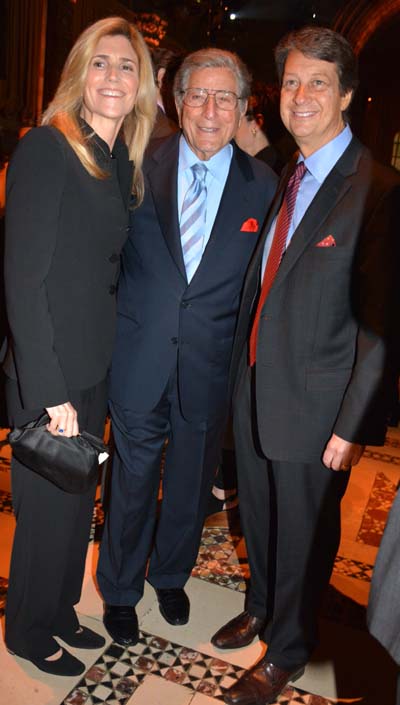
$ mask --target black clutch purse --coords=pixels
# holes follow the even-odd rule
[[[60,434],[56,436],[47,431],[46,426],[50,420],[46,412],[39,419],[29,423],[21,428],[14,428],[9,434],[8,438],[15,457],[23,464],[66,492],[79,494],[85,492],[90,486],[97,474],[99,465],[108,456],[108,449],[101,439],[84,431],[74,437],[65,437]],[[106,457],[101,457],[104,452]]]

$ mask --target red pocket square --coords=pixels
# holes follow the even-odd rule
[[[245,221],[244,221],[241,227],[240,231],[243,232],[257,232],[259,228],[259,225],[257,219],[253,218],[249,218]]]
[[[332,247],[336,246],[336,243],[335,238],[331,235],[329,235],[316,244],[316,247]]]

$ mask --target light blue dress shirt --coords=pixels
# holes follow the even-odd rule
[[[307,170],[301,182],[297,196],[295,207],[286,242],[286,249],[289,245],[292,237],[297,227],[301,221],[305,213],[325,179],[348,146],[352,138],[352,133],[350,128],[347,124],[344,129],[332,140],[311,155],[306,159],[300,154],[297,162],[304,161]],[[275,217],[265,243],[262,264],[262,272],[261,276],[263,276],[275,232],[277,217]]]
[[[206,182],[207,192],[206,219],[201,255],[202,256],[209,240],[225,186],[233,154],[233,148],[231,144],[228,144],[207,161],[202,161],[194,154],[183,135],[182,134],[179,144],[178,179],[177,192],[179,224],[181,220],[182,208],[185,195],[193,180],[193,174],[191,167],[196,163],[201,163],[207,166]]]

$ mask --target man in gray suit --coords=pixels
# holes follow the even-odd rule
[[[352,135],[346,116],[357,82],[355,55],[345,39],[329,29],[312,27],[296,31],[281,40],[275,54],[281,86],[281,117],[300,149],[283,177],[246,278],[233,353],[232,374],[238,369],[234,400],[234,427],[237,455],[240,509],[251,571],[251,587],[245,611],[219,630],[212,640],[218,648],[235,648],[250,643],[258,633],[268,644],[267,654],[224,695],[228,705],[264,705],[275,701],[288,682],[300,676],[317,641],[317,614],[323,591],[327,587],[340,539],[340,502],[346,488],[351,467],[359,462],[366,444],[381,444],[384,439],[389,346],[393,324],[394,288],[398,237],[393,224],[399,222],[400,178],[374,162],[368,150]]]
[[[370,632],[386,649],[400,668],[400,540],[400,492],[398,492],[391,509],[377,556],[372,579],[367,612],[367,623]],[[400,705],[400,670],[397,681],[397,690],[396,705]]]

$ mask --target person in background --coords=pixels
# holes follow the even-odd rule
[[[206,514],[207,517],[220,512],[235,510],[238,506],[237,473],[232,424],[232,419],[229,418],[223,438],[223,444],[220,457],[220,461],[215,474],[211,493],[208,500]]]
[[[276,177],[265,164],[248,156],[232,142],[247,105],[250,83],[247,69],[239,58],[231,52],[210,48],[187,55],[176,76],[174,92],[182,131],[170,137],[145,157],[146,188],[144,202],[132,215],[132,232],[124,249],[118,295],[117,337],[111,372],[111,409],[116,450],[113,462],[111,496],[97,569],[98,583],[105,602],[104,623],[114,640],[123,645],[135,644],[139,637],[135,606],[143,595],[145,578],[155,588],[162,616],[173,626],[187,623],[191,604],[184,588],[196,560],[207,503],[219,455],[228,407],[228,375],[236,320],[245,272],[275,190]],[[157,520],[157,505],[162,451],[167,438],[163,476],[161,509]]]
[[[152,134],[152,139],[161,139],[169,136],[179,130],[178,117],[175,105],[173,90],[174,79],[177,71],[183,59],[183,54],[163,47],[155,47],[151,49],[151,55],[154,73],[157,89],[157,110],[156,119]]]
[[[219,649],[244,647],[258,635],[268,644],[266,655],[223,694],[227,705],[264,705],[275,702],[287,683],[300,677],[318,639],[318,609],[329,580],[340,539],[340,506],[352,466],[358,464],[366,444],[384,444],[388,392],[393,379],[393,355],[398,316],[398,275],[399,237],[394,226],[400,219],[400,177],[393,171],[378,164],[352,133],[346,116],[357,84],[357,61],[348,40],[329,29],[312,26],[290,33],[279,42],[275,54],[281,89],[281,117],[300,149],[283,176],[245,280],[232,359],[232,379],[235,383],[233,408],[241,522],[249,558],[251,583],[245,611],[220,628],[211,641]]]
[[[390,511],[375,562],[372,578],[367,609],[367,624],[370,632],[386,649],[398,666],[396,705],[400,705],[400,611],[399,607],[400,581],[400,493],[398,490]]]
[[[11,426],[21,426],[39,417],[46,410],[49,416],[48,433],[76,436],[82,428],[101,437],[107,408],[108,374],[113,344],[116,312],[115,298],[120,252],[127,236],[128,212],[132,191],[138,205],[143,199],[142,159],[154,122],[155,90],[151,61],[144,40],[134,27],[125,20],[117,17],[104,19],[87,28],[77,40],[68,57],[54,98],[43,115],[41,127],[33,129],[21,140],[10,163],[7,180],[5,278],[7,312],[11,333],[5,364],[8,412]],[[16,523],[7,598],[5,640],[9,651],[30,661],[41,670],[59,676],[78,675],[86,668],[64,645],[86,649],[103,647],[105,638],[80,625],[74,607],[80,598],[96,483],[83,495],[68,494],[18,462],[14,456],[11,464],[13,501]]]
[[[296,147],[285,127],[280,116],[279,105],[280,90],[278,86],[265,84],[261,82],[255,82],[252,87],[252,93],[249,99],[245,118],[239,127],[235,137],[236,142],[243,150],[268,164],[279,176],[285,164],[294,152]],[[287,145],[290,141],[291,151],[287,155]],[[282,154],[280,145],[286,145]]]

